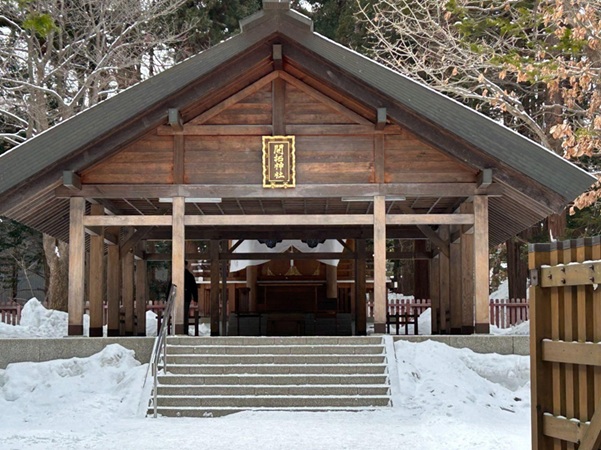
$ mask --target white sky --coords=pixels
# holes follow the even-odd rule
[[[442,344],[428,341],[420,344],[397,342],[396,349],[400,403],[383,411],[352,413],[333,412],[323,413],[246,412],[220,418],[198,419],[176,418],[144,418],[141,413],[147,401],[141,392],[148,365],[136,362],[134,352],[113,344],[92,357],[36,363],[17,363],[0,372],[0,449],[190,449],[204,448],[213,450],[278,449],[286,450],[391,449],[440,449],[517,450],[530,448],[529,357],[513,355],[478,354],[466,349],[455,349]],[[46,310],[33,304],[23,312],[29,335],[60,334],[63,326],[61,313]],[[15,336],[16,332],[8,335],[6,325],[0,328],[0,337]]]

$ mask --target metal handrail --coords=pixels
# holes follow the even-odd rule
[[[174,306],[177,287],[173,283],[171,287],[163,314],[164,319],[159,330],[155,341],[151,358],[151,365],[154,379],[153,394],[153,400],[154,418],[157,418],[157,398],[158,376],[158,367],[162,354],[163,358],[163,370],[167,372],[166,349],[166,339],[170,321],[172,321],[172,314]],[[174,334],[174,325],[172,334]]]

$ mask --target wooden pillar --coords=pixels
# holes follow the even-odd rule
[[[462,277],[461,281],[462,291],[462,334],[474,334],[474,291],[473,287],[474,277],[474,248],[473,227],[469,226],[463,226],[461,238],[461,255]],[[461,213],[473,213],[473,204],[469,203],[465,203],[461,205]]]
[[[137,321],[136,334],[139,336],[146,336],[146,312],[148,297],[147,270],[147,262],[144,260],[137,260],[135,263],[135,274],[136,286],[135,290],[136,306],[136,313]]]
[[[337,266],[326,264],[326,298],[333,299],[338,297],[337,274]]]
[[[84,294],[85,278],[85,234],[83,222],[85,211],[85,198],[73,197],[70,201],[69,251],[69,277],[68,300],[68,335],[83,335]]]
[[[108,245],[107,252],[107,336],[119,336],[120,332],[120,307],[121,273],[120,250],[118,245]]]
[[[432,334],[440,334],[440,255],[438,255],[430,260],[430,286],[431,308],[431,318]]]
[[[449,257],[442,252],[439,252],[439,291],[440,305],[439,316],[440,320],[439,331],[442,334],[446,334],[450,333],[449,313],[450,313],[450,266]],[[448,226],[441,224],[439,233],[441,240],[448,241],[449,235],[449,231]]]
[[[221,290],[221,335],[226,336],[227,335],[228,299],[227,285],[228,269],[227,260],[220,261],[221,271],[221,283],[222,281]]]
[[[449,260],[450,264],[450,287],[449,291],[450,295],[450,300],[449,304],[450,308],[450,334],[461,334],[462,316],[462,278],[461,255],[461,246],[460,242],[450,243],[450,256]]]
[[[90,245],[88,289],[89,311],[90,318],[89,337],[103,337],[103,309],[104,291],[103,293],[105,268],[104,261],[104,228],[100,227],[95,230],[97,234],[90,237]],[[91,215],[104,215],[104,206],[97,204],[91,204]]]
[[[134,336],[134,256],[132,251],[128,251],[122,258],[122,299],[124,310],[124,336]]]
[[[355,335],[365,336],[367,333],[367,316],[366,293],[366,243],[364,239],[359,239],[355,241],[356,258],[355,263],[355,287],[354,291],[355,309]]]
[[[386,221],[385,196],[374,196],[374,331],[377,333],[385,333],[386,329],[387,297],[386,256]]]
[[[211,261],[210,272],[211,279],[210,282],[211,286],[210,293],[211,332],[211,336],[220,336],[219,323],[219,268],[219,241],[215,240],[210,240],[209,249]]]
[[[255,265],[251,265],[246,267],[246,285],[249,290],[249,312],[256,312],[257,308],[257,275],[258,267]]]
[[[474,196],[474,285],[475,307],[475,333],[481,333],[488,334],[490,330],[489,303],[489,249],[488,226],[488,198],[485,196]]]
[[[419,300],[431,298],[429,278],[429,261],[425,259],[414,260],[414,298]],[[425,240],[414,240],[414,252],[417,254],[426,253],[427,249],[426,242]]]
[[[177,286],[175,299],[173,323],[174,323],[174,329],[176,334],[183,334],[188,330],[184,330],[184,290],[185,252],[185,197],[173,197],[172,202],[172,283]]]

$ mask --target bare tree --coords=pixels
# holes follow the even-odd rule
[[[184,0],[6,0],[0,3],[0,121],[0,136],[5,148],[16,145],[46,130],[57,123],[66,119],[172,64],[172,49],[195,24],[179,22],[177,30],[162,19],[172,14],[184,4]],[[67,246],[44,234],[44,247],[47,264],[47,297],[55,308],[67,310],[67,291],[68,255]]]
[[[367,25],[374,44],[368,49],[382,62],[478,109],[568,158],[576,159],[584,155],[593,156],[599,152],[601,140],[601,87],[598,82],[601,75],[601,0],[554,0],[540,1],[508,0],[456,0],[441,2],[437,0],[380,0],[362,11],[361,18]],[[582,197],[576,205],[584,205]]]

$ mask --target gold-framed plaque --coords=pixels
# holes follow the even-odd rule
[[[263,148],[263,187],[268,188],[288,188],[295,187],[295,136],[262,136]]]

